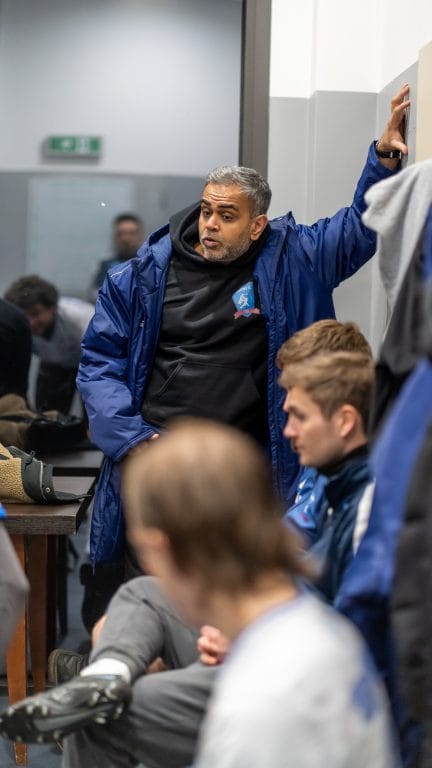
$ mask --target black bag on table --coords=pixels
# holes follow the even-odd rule
[[[52,411],[39,414],[29,410],[23,397],[15,395],[5,395],[0,398],[0,441],[5,445],[13,445],[25,451],[33,451],[40,454],[52,453],[58,451],[72,449],[87,439],[87,431],[84,419],[74,416]]]

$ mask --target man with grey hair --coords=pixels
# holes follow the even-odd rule
[[[123,559],[125,545],[120,489],[120,464],[131,451],[147,450],[172,418],[185,415],[214,419],[237,427],[253,436],[271,457],[275,486],[288,506],[297,489],[298,461],[283,438],[282,392],[278,385],[275,356],[282,343],[293,333],[319,319],[334,316],[332,289],[359,269],[375,252],[375,236],[361,223],[365,191],[373,184],[397,170],[400,155],[408,151],[403,138],[406,86],[393,98],[390,118],[380,140],[372,145],[351,205],[310,226],[297,225],[291,213],[268,222],[267,213],[272,193],[266,180],[253,169],[234,166],[217,168],[208,174],[200,203],[172,216],[169,225],[151,234],[138,253],[138,257],[109,271],[99,294],[94,317],[85,336],[77,383],[88,413],[91,439],[105,454],[96,494],[92,523],[91,554],[95,572]],[[102,600],[92,618],[105,608]]]

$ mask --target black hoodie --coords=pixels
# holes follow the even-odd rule
[[[253,276],[254,263],[267,237],[267,231],[240,258],[228,264],[207,261],[195,251],[194,247],[198,240],[198,221],[199,207],[195,206],[174,216],[170,222],[173,251],[167,276],[162,322],[155,360],[142,407],[145,420],[160,428],[175,416],[186,415],[209,418],[236,426],[254,436],[262,443],[267,443],[267,338],[264,320],[261,315],[258,295]]]

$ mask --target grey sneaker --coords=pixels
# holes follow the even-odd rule
[[[0,735],[15,742],[36,743],[57,742],[66,735],[93,723],[104,724],[109,720],[118,719],[131,699],[131,688],[120,676],[93,676],[77,677],[51,690],[27,698],[10,707],[0,715]]]
[[[55,649],[50,654],[48,660],[48,681],[54,685],[58,685],[68,681],[79,674],[84,667],[88,666],[89,660],[89,654],[80,654],[76,652],[60,649]]]

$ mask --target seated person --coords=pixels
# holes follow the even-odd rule
[[[294,334],[279,349],[276,362],[280,370],[289,369],[290,365],[301,362],[318,353],[342,351],[363,353],[372,359],[372,352],[366,339],[356,324],[352,322],[343,323],[333,319],[325,319],[314,323]],[[297,493],[294,504],[289,508],[284,517],[285,522],[300,533],[307,548],[316,540],[318,534],[316,518],[324,497],[324,490],[327,480],[325,475],[319,474],[317,470],[310,466],[303,466],[298,485]]]
[[[298,454],[301,465],[314,468],[326,478],[322,503],[315,513],[316,530],[315,541],[308,552],[318,567],[316,586],[322,596],[332,603],[335,599],[344,573],[354,554],[354,540],[358,546],[360,536],[356,524],[364,530],[368,520],[358,518],[359,506],[368,486],[372,484],[369,466],[366,427],[368,420],[374,374],[373,362],[370,356],[355,352],[334,352],[320,354],[298,363],[283,366],[280,382],[287,392],[283,408],[288,416],[284,434]]]
[[[58,689],[66,694],[57,705],[49,693],[37,698],[48,711],[58,711],[67,730],[81,728],[99,715],[85,703],[91,700],[96,688],[102,704],[107,702],[103,692],[111,681],[111,675],[125,683],[133,682],[134,698],[126,716],[111,724],[108,732],[88,727],[69,738],[71,766],[88,765],[82,754],[99,755],[101,764],[117,766],[113,755],[120,749],[151,766],[187,765],[193,755],[195,740],[217,668],[193,662],[197,657],[195,643],[198,635],[185,626],[160,594],[157,585],[146,576],[132,581],[120,588],[110,605],[104,627],[92,655],[93,663],[81,673],[84,677],[76,678]],[[350,401],[353,381],[358,381],[363,396],[373,377],[370,356],[346,352],[342,366],[352,357],[357,365],[355,376],[350,379],[348,390],[340,392],[338,401],[333,398],[334,412],[329,418],[322,416],[318,424],[322,434],[315,430],[314,441],[325,439],[330,425],[335,454],[330,457],[335,461],[346,458],[346,493],[350,491],[350,469],[358,464],[364,468],[365,436],[360,427],[363,421],[355,415],[356,408],[344,401],[344,394]],[[17,706],[17,716],[2,720],[1,729],[12,736],[17,733],[26,740],[52,739],[55,732],[56,717],[45,722],[42,732],[40,718],[34,717],[38,710],[30,703],[30,714],[26,713],[26,702]],[[152,660],[161,655],[171,671],[149,676],[145,673]],[[351,543],[345,530],[345,539],[336,542],[341,545],[340,556],[343,561],[350,559]],[[368,482],[368,472],[358,475],[354,471],[355,491]],[[341,371],[332,362],[326,370],[324,384],[328,386],[329,371]],[[74,716],[65,724],[64,703]],[[359,456],[351,455],[353,441],[359,449]],[[343,435],[338,436],[337,427],[341,419]],[[337,562],[336,577],[341,574],[341,562]],[[354,516],[351,509],[349,513],[350,526]],[[123,695],[121,687],[117,692],[120,701]],[[144,726],[136,728],[131,724],[140,722]],[[201,639],[201,649],[205,651],[205,644]],[[343,353],[332,353],[338,357]]]
[[[94,312],[93,306],[79,299],[59,296],[57,288],[51,283],[36,275],[29,275],[20,278],[9,287],[4,298],[25,312],[29,320],[33,337],[33,352],[41,359],[36,386],[35,404],[38,411],[54,409],[64,413],[69,412],[76,389],[75,382],[81,351],[81,341]]]
[[[28,378],[31,356],[31,333],[30,326],[25,314],[11,303],[0,299],[0,397],[11,394],[17,395],[25,399],[27,398]]]

